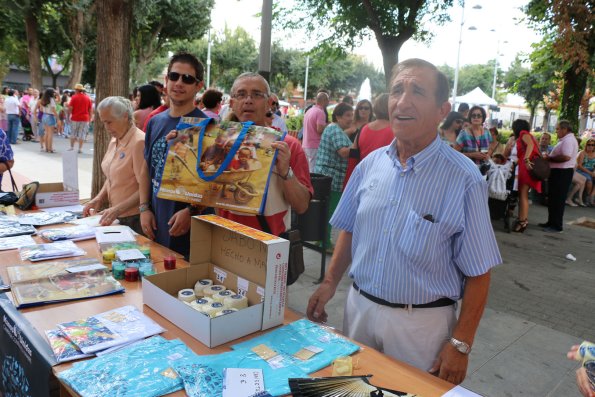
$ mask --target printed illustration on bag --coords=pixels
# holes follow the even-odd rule
[[[255,214],[262,213],[271,172],[275,158],[276,151],[271,147],[271,143],[283,139],[283,133],[271,128],[257,126],[247,123],[223,121],[218,124],[211,119],[183,118],[177,129],[177,137],[169,142],[168,151],[158,194],[159,198]]]

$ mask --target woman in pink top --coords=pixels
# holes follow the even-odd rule
[[[144,145],[145,135],[141,130],[134,126],[133,115],[133,107],[131,101],[122,97],[107,97],[101,101],[97,108],[100,120],[112,137],[101,165],[106,180],[100,192],[84,206],[83,215],[87,217],[102,209],[100,223],[104,227],[111,224],[118,218],[120,224],[129,226],[139,234],[143,234],[140,224],[139,199],[139,185],[143,178],[148,179],[148,172],[146,163],[144,159]]]
[[[145,122],[151,112],[161,105],[161,98],[159,92],[155,86],[149,84],[141,86],[137,90],[137,95],[135,99],[138,103],[138,109],[133,113],[134,117],[134,122],[137,128],[142,129],[145,124]]]
[[[344,182],[345,187],[356,165],[370,153],[379,148],[389,145],[394,138],[392,130],[389,123],[388,104],[389,94],[383,93],[376,98],[374,102],[373,109],[376,119],[363,127],[356,138],[351,148],[349,161]]]

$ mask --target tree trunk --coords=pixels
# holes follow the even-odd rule
[[[544,112],[544,117],[542,125],[542,131],[546,132],[548,131],[549,123],[549,118],[552,110],[547,107],[545,107]]]
[[[533,129],[535,114],[537,106],[537,104],[533,105],[530,105],[530,118],[529,122],[530,126],[530,131]]]
[[[128,96],[130,53],[130,40],[132,20],[132,13],[134,0],[102,0],[97,3],[97,50],[96,59],[101,61],[97,62],[96,81],[96,105],[107,96]],[[94,153],[92,187],[92,197],[96,196],[103,185],[105,178],[101,169],[101,162],[106,152],[109,141],[109,137],[102,124],[97,119],[94,130]]]
[[[73,43],[72,54],[72,64],[70,76],[67,86],[69,88],[74,88],[75,84],[80,83],[82,75],[84,63],[84,48],[85,44],[84,31],[84,14],[82,10],[78,10],[72,13],[68,21],[70,37]]]
[[[30,74],[30,83],[33,88],[38,89],[41,93],[43,90],[42,79],[41,56],[38,35],[38,21],[32,10],[27,10],[25,17],[25,24],[28,49],[28,55]]]
[[[403,35],[399,35],[398,37],[377,37],[377,41],[382,54],[383,60],[383,65],[384,69],[387,92],[390,91],[390,87],[393,67],[398,63],[398,56],[400,49],[403,44],[409,37],[406,39],[402,38]]]
[[[567,120],[571,123],[573,132],[576,134],[578,132],[579,122],[579,108],[587,85],[588,75],[586,71],[576,72],[579,69],[577,65],[573,65],[564,72],[564,81],[561,98],[559,120]]]

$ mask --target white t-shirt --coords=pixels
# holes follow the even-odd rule
[[[50,103],[48,105],[44,106],[41,107],[43,113],[46,114],[54,114],[54,110],[56,109],[56,104],[54,99],[51,99]]]
[[[19,103],[18,99],[14,96],[8,96],[5,101],[5,105],[6,113],[9,114],[14,114],[18,115],[19,113]]]

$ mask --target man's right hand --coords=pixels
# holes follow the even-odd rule
[[[155,237],[154,231],[157,228],[154,214],[151,210],[147,210],[140,213],[141,228],[146,237],[154,241]]]
[[[317,322],[325,323],[328,319],[328,315],[325,310],[325,306],[328,301],[334,296],[336,290],[336,286],[334,286],[329,282],[325,280],[314,293],[310,298],[307,308],[307,317],[311,320]]]

